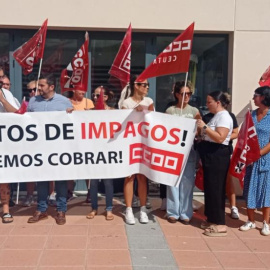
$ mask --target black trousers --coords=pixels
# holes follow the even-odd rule
[[[216,224],[221,225],[225,225],[225,205],[226,183],[226,178],[229,167],[230,161],[230,151],[229,146],[224,145],[220,144],[203,141],[199,144],[198,148],[199,152],[202,162],[203,168],[204,182],[205,204],[205,216],[207,217],[207,221]]]

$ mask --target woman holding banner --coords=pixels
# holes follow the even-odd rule
[[[106,87],[102,86],[98,86],[95,90],[92,96],[94,102],[96,106],[94,107],[97,109],[103,109],[108,110],[115,109],[109,106],[108,106],[107,102],[113,99],[114,95],[112,91],[111,91]],[[113,195],[114,191],[113,184],[113,179],[104,179],[103,182],[105,187],[106,205],[106,220],[110,221],[114,219],[113,212],[112,214],[113,204]],[[90,184],[90,194],[92,210],[86,217],[89,219],[93,219],[97,214],[98,206],[98,189],[99,179],[91,179]],[[102,108],[98,108],[97,103],[98,100],[100,100],[102,104]]]
[[[146,209],[147,193],[147,178],[141,174],[137,174],[137,175],[132,175],[126,178],[124,184],[124,194],[126,205],[126,209],[125,220],[127,224],[131,225],[135,225],[135,220],[132,208],[132,204],[134,189],[134,180],[136,176],[138,181],[138,192],[140,203],[140,214],[139,221],[144,224],[149,222]],[[148,93],[149,87],[149,83],[145,80],[141,82],[136,82],[137,76],[132,76],[130,82],[130,97],[124,100],[122,105],[122,109],[135,109],[138,111],[142,111],[145,109],[150,111],[154,110],[153,100],[145,95],[149,94]]]
[[[193,196],[193,192],[195,177],[195,170],[197,158],[196,155],[196,151],[192,148],[189,155],[188,159],[179,187],[175,187],[167,186],[167,220],[171,223],[175,223],[179,220],[182,224],[188,225],[192,217],[193,213],[193,208],[192,204]],[[193,88],[191,82],[188,81],[185,88],[185,81],[177,81],[174,86],[173,93],[178,103],[174,106],[169,107],[166,111],[166,113],[177,116],[181,117],[197,119],[201,119],[198,109],[189,105],[190,98],[193,92]]]
[[[207,95],[207,106],[210,112],[214,114],[214,117],[207,123],[207,126],[203,120],[198,120],[197,124],[202,136],[202,142],[198,144],[199,153],[202,161],[204,181],[205,203],[205,215],[208,219],[201,224],[201,228],[205,229],[204,234],[208,236],[227,236],[227,229],[225,223],[225,203],[226,183],[226,179],[230,161],[230,152],[229,143],[233,127],[233,121],[226,108],[230,101],[228,99],[227,95],[220,91],[214,91]]]
[[[261,232],[262,235],[266,236],[270,235],[269,223],[270,205],[270,138],[270,109],[269,111],[270,103],[270,86],[264,86],[256,89],[253,96],[254,104],[259,107],[252,112],[252,117],[257,134],[260,148],[260,159],[248,167],[247,166],[246,175],[244,181],[244,196],[246,200],[247,207],[248,221],[238,229],[242,231],[247,231],[251,229],[255,229],[256,227],[254,213],[255,215],[255,209],[261,208],[263,213],[263,226]]]

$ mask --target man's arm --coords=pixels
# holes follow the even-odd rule
[[[8,112],[14,112],[18,110],[17,108],[16,108],[8,102],[4,96],[3,91],[1,88],[0,93],[0,102],[1,102],[3,106],[7,113]]]

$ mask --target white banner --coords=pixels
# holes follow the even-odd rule
[[[152,180],[161,183],[173,186],[178,186],[184,168],[196,133],[196,120],[154,112],[137,112],[133,110],[112,110],[96,111],[76,111],[70,114],[63,112],[44,112],[28,113],[21,115],[10,113],[2,113],[0,125],[0,176],[1,182],[22,182],[52,180],[90,179],[100,179],[125,177],[137,173],[142,173]]]

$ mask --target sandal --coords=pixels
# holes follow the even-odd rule
[[[13,221],[13,216],[9,213],[4,213],[2,217],[2,223],[8,224],[6,223],[12,223]]]
[[[216,225],[213,223],[209,222],[206,220],[202,222],[200,226],[201,229],[206,229],[213,225]]]
[[[91,219],[93,219],[97,213],[97,210],[92,210],[86,217],[86,218]]]
[[[206,228],[204,233],[203,234],[207,236],[214,237],[223,237],[227,235],[227,230],[219,231],[218,226],[219,225],[211,225],[210,227]]]
[[[106,220],[110,221],[114,219],[114,214],[113,216],[112,211],[107,211],[106,214]]]

